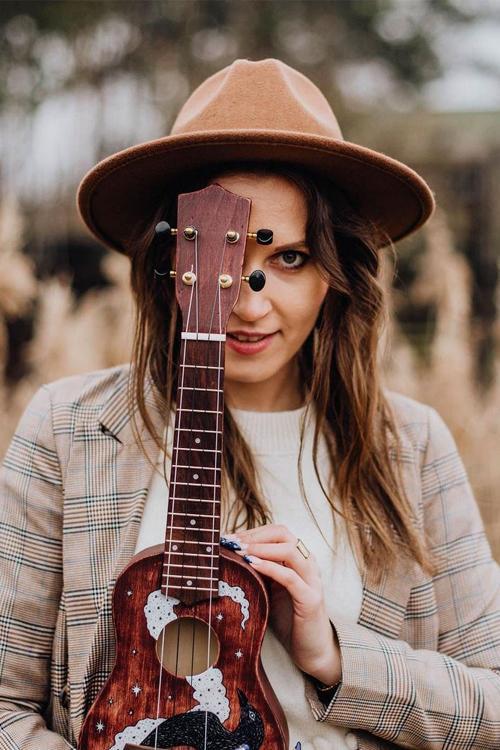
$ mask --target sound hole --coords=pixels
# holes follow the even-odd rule
[[[200,674],[215,664],[219,656],[220,646],[218,638],[215,632],[205,621],[192,617],[181,617],[167,624],[158,638],[156,645],[156,654],[163,667],[173,675],[183,677]]]

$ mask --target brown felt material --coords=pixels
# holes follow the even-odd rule
[[[93,234],[107,245],[123,252],[125,240],[149,222],[163,197],[176,189],[176,179],[184,173],[203,166],[232,163],[237,160],[274,161],[300,165],[312,172],[328,176],[344,193],[360,214],[373,222],[395,242],[418,228],[430,217],[434,208],[433,194],[424,180],[408,166],[384,154],[343,140],[335,115],[323,94],[308,78],[279,60],[266,59],[260,61],[238,60],[205,80],[190,96],[181,109],[169,135],[119,152],[100,162],[82,180],[78,193],[78,207],[83,219]]]

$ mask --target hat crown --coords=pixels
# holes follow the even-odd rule
[[[181,109],[172,127],[171,135],[180,135],[199,131],[246,130],[286,131],[327,137],[342,140],[342,134],[336,118],[328,102],[317,86],[301,73],[279,60],[269,58],[258,61],[239,59],[211,76],[194,90]]]

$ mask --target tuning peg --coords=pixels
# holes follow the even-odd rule
[[[155,233],[158,238],[164,237],[168,235],[174,236],[178,234],[178,229],[170,227],[170,225],[165,221],[163,220],[156,224],[155,229]],[[190,240],[194,240],[197,235],[197,231],[193,226],[188,226],[183,230],[183,234],[186,239]]]
[[[266,281],[266,276],[262,270],[255,270],[248,276],[242,276],[242,280],[248,283],[251,289],[256,292],[262,290],[265,285]]]
[[[269,229],[262,228],[256,231],[258,232],[248,232],[247,235],[248,238],[256,239],[257,243],[260,244],[267,245],[273,243],[273,231]]]
[[[173,235],[177,234],[177,229],[172,229],[167,221],[162,220],[156,224],[155,229],[155,234],[158,238],[162,238],[168,235]]]
[[[273,243],[273,230],[262,228],[254,232],[248,232],[247,235],[248,238],[256,239],[258,244],[267,245]],[[173,236],[178,234],[178,228],[172,228],[167,221],[163,220],[156,224],[155,229],[156,236],[160,238],[169,235]],[[189,240],[193,240],[197,236],[197,231],[193,226],[188,226],[183,231],[184,237]],[[228,230],[226,234],[226,240],[233,244],[239,240],[239,233],[234,230]]]

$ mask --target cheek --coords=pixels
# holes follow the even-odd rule
[[[309,334],[318,316],[319,312],[328,290],[327,284],[322,280],[318,278],[314,278],[302,289],[295,294],[293,301],[290,307],[290,321],[294,327],[298,335],[304,338]]]

